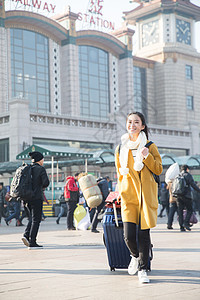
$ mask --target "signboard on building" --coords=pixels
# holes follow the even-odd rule
[[[105,19],[103,15],[103,8],[104,0],[90,0],[88,4],[88,7],[86,13],[80,12],[78,14],[78,20],[82,22],[82,28],[94,29],[99,30],[114,30],[115,28],[114,22],[110,20]]]
[[[21,10],[26,10],[34,12],[38,12],[42,14],[50,14],[55,13],[56,5],[48,1],[42,0],[8,0],[5,2],[6,6],[6,10],[12,10],[10,9]]]
[[[105,0],[89,0],[87,5],[87,9],[85,11],[78,11],[78,19],[76,23],[78,30],[83,29],[93,29],[103,31],[110,31],[115,29],[115,25],[114,22],[104,17],[103,13],[104,5]],[[60,9],[60,5],[58,10],[58,8],[55,1],[51,0],[5,0],[5,11],[12,10],[22,10],[29,11],[42,14],[48,17],[54,14],[58,14]],[[0,0],[0,5],[2,2],[4,0]],[[65,7],[62,8],[65,9]],[[75,0],[78,1],[80,0]]]

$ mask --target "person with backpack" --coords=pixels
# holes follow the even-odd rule
[[[92,209],[90,214],[91,222],[91,232],[95,233],[99,233],[99,231],[97,229],[98,222],[100,221],[99,215],[102,210],[104,209],[105,205],[105,201],[109,193],[109,187],[108,180],[107,178],[99,177],[97,180],[97,182],[102,194],[103,200],[101,204],[95,208]]]
[[[184,232],[186,229],[191,232],[191,229],[189,225],[190,218],[193,212],[193,208],[192,191],[191,187],[195,190],[200,193],[200,188],[196,185],[192,176],[189,172],[189,166],[187,165],[182,165],[181,168],[181,172],[179,176],[174,179],[172,187],[172,193],[177,199],[178,213],[179,217],[179,221],[180,231]],[[187,213],[184,221],[183,216],[183,211],[185,207],[187,211]]]
[[[43,166],[44,161],[44,157],[42,153],[37,151],[31,152],[29,154],[32,160],[31,168],[32,184],[32,195],[31,199],[27,200],[27,206],[30,212],[30,217],[22,239],[23,242],[30,250],[43,248],[43,246],[37,244],[36,240],[41,220],[42,214],[43,201],[44,199],[43,195],[43,191],[49,184],[49,180],[45,169]]]
[[[149,257],[150,241],[150,229],[156,226],[157,220],[158,198],[158,185],[153,174],[158,175],[162,174],[162,161],[156,145],[153,142],[148,148],[148,128],[143,114],[139,112],[133,112],[127,115],[126,124],[127,133],[121,136],[121,142],[120,151],[118,146],[115,152],[115,160],[118,178],[118,183],[119,195],[121,198],[121,209],[125,242],[130,252],[132,258],[128,268],[128,273],[133,276],[138,270],[138,278],[140,283],[149,283],[150,281],[147,275]],[[137,235],[138,236],[139,248],[137,244]],[[138,226],[138,235],[137,232],[137,224]]]
[[[76,173],[74,177],[72,176],[68,176],[66,179],[66,183],[64,189],[64,194],[65,200],[67,203],[67,210],[68,208],[67,215],[67,229],[70,230],[76,230],[76,229],[73,223],[73,215],[76,208],[77,204],[79,201],[79,189],[77,183],[79,173]]]

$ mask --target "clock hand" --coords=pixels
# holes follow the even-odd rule
[[[185,33],[185,32],[189,30],[189,28],[187,26],[183,31],[184,35]]]
[[[179,30],[183,33],[184,33],[183,28],[182,30],[182,26],[181,28],[179,25],[177,26]]]
[[[150,32],[150,36],[151,35],[154,33],[155,29],[155,23],[154,23]]]

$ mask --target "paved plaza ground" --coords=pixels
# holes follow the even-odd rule
[[[169,300],[200,299],[200,222],[192,227],[192,232],[180,232],[177,220],[173,230],[166,230],[166,218],[158,219],[158,226],[151,231],[154,255],[152,263],[152,271],[148,274],[152,283],[143,285],[138,282],[137,275],[133,276],[128,275],[126,270],[118,270],[111,272],[109,268],[105,249],[102,238],[102,225],[99,223],[99,234],[88,231],[66,231],[66,218],[61,219],[60,225],[56,225],[55,218],[51,217],[42,222],[37,242],[44,245],[44,249],[31,251],[22,244],[21,239],[24,227],[15,227],[14,221],[7,227],[2,219],[0,230],[0,300],[24,300],[28,299],[67,300],[84,299],[99,300],[110,299],[137,300],[156,299]]]

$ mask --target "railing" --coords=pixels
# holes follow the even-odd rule
[[[74,117],[73,118],[67,117],[56,116],[52,116],[37,114],[30,114],[30,121],[34,123],[42,123],[67,126],[72,127],[77,127],[96,128],[104,130],[117,130],[117,125],[115,122],[107,121],[98,121],[86,120]],[[164,135],[174,136],[191,137],[192,134],[190,130],[179,130],[157,125],[149,125],[150,132],[153,134]],[[3,124],[9,123],[10,119],[10,115],[8,113],[4,114],[0,114],[0,125]]]
[[[36,123],[60,125],[72,127],[77,127],[96,128],[108,130],[116,130],[117,128],[116,123],[112,122],[100,121],[82,120],[74,118],[67,117],[51,116],[47,116],[35,114],[30,114],[30,121]]]
[[[150,126],[149,127],[150,131],[152,134],[165,135],[175,136],[190,137],[191,135],[191,131],[189,130],[184,130],[170,129],[165,127],[161,128],[160,127],[161,126],[157,125],[159,127]]]

